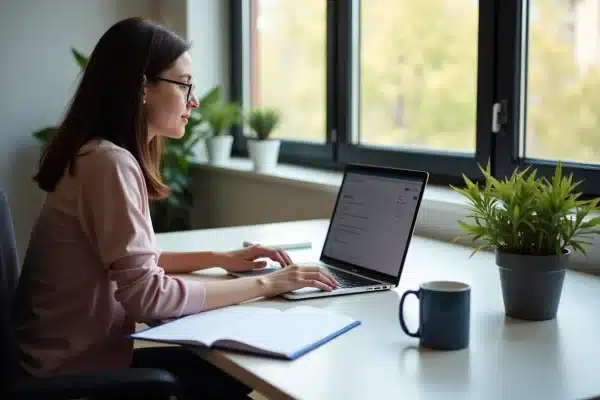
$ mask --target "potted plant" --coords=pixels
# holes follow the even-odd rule
[[[480,168],[484,176],[484,184],[480,185],[464,177],[465,188],[451,187],[469,200],[471,211],[471,223],[459,221],[460,226],[465,230],[476,247],[471,256],[481,249],[493,249],[499,272],[506,315],[515,318],[529,320],[550,320],[556,317],[561,295],[564,278],[572,252],[578,251],[586,255],[584,246],[591,244],[590,237],[599,233],[600,217],[590,218],[590,212],[598,210],[599,198],[585,201],[579,199],[581,194],[574,191],[580,182],[574,183],[572,175],[563,177],[561,163],[557,164],[553,177],[550,181],[544,177],[536,177],[536,170],[530,171],[530,167],[523,170],[516,169],[511,176],[501,180],[492,177],[489,162],[486,169]]]
[[[208,137],[212,135],[210,128],[204,116],[204,110],[213,104],[219,101],[220,97],[221,85],[216,85],[206,93],[199,100],[199,106],[190,110],[190,118],[186,127],[186,136],[191,136],[195,138],[192,150],[192,157],[194,161],[203,163],[207,161],[208,155],[206,142]]]
[[[253,163],[254,170],[258,172],[269,172],[276,166],[278,158],[280,145],[280,140],[270,138],[271,134],[280,122],[280,114],[278,110],[271,108],[255,109],[250,112],[247,118],[247,124],[255,136],[248,139],[248,151]]]
[[[220,87],[215,96],[200,106],[200,112],[207,125],[209,136],[206,143],[209,161],[214,164],[224,164],[229,160],[231,153],[233,138],[230,133],[230,128],[241,123],[242,118],[240,106],[236,102],[221,101]]]

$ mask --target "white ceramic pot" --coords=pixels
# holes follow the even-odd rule
[[[208,156],[207,143],[207,139],[203,139],[199,140],[192,148],[192,158],[193,156],[195,162],[204,163],[208,162],[209,160]]]
[[[220,135],[218,136],[213,136],[207,139],[207,149],[209,161],[214,164],[225,164],[230,158],[233,140],[233,137],[230,135]]]
[[[255,172],[270,172],[276,167],[278,159],[280,144],[280,140],[276,139],[263,140],[249,139],[248,142],[248,151],[253,163]]]

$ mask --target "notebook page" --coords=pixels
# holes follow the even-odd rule
[[[277,353],[290,358],[311,348],[341,331],[345,330],[354,324],[359,324],[356,320],[347,316],[308,306],[298,306],[281,313],[254,315],[252,319],[244,322],[244,329],[220,339],[232,340],[243,343],[255,348],[262,349],[272,353]]]
[[[246,329],[244,320],[257,318],[258,316],[276,314],[281,314],[281,311],[261,307],[243,306],[232,306],[203,312],[186,316],[165,324],[136,333],[131,336],[137,339],[142,339],[155,340],[169,342],[194,342],[208,346],[223,335],[227,335],[232,332],[242,331]]]

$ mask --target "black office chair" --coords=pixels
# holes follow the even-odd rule
[[[110,398],[139,398],[166,399],[172,396],[182,400],[183,396],[176,377],[166,371],[155,369],[131,368],[113,372],[73,374],[41,379],[35,378],[19,380],[16,337],[12,317],[12,303],[20,273],[12,220],[7,198],[0,186],[0,398],[37,399]]]

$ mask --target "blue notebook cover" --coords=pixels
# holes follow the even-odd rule
[[[130,335],[130,338],[157,342],[206,347],[223,350],[240,352],[282,359],[294,360],[356,327],[361,324],[360,320],[326,310],[308,306],[297,306],[284,311],[271,308],[255,306],[234,306],[191,315]]]
[[[293,360],[313,350],[329,341],[355,327],[361,324],[361,321],[356,320],[351,323],[345,327],[318,341],[304,348],[299,350],[294,353],[288,355],[288,359]]]

